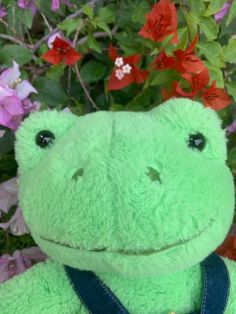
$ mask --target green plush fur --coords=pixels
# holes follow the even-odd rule
[[[218,247],[224,239],[229,229],[234,209],[234,195],[233,180],[229,170],[225,164],[226,154],[225,135],[220,125],[220,121],[214,112],[198,103],[185,99],[174,99],[146,113],[120,112],[99,112],[80,117],[60,112],[41,112],[33,114],[23,124],[17,133],[16,151],[19,168],[20,201],[28,227],[39,246],[47,253],[51,260],[35,266],[24,274],[11,280],[0,286],[1,314],[23,313],[87,313],[76,296],[63,270],[63,264],[82,269],[94,271],[111,289],[132,314],[150,313],[165,314],[174,311],[179,314],[185,314],[200,308],[202,295],[202,276],[199,263]],[[226,314],[236,314],[236,267],[233,262],[226,260],[231,279],[231,289]],[[55,142],[44,150],[35,144],[35,135],[42,130],[49,130],[55,134]],[[206,139],[206,147],[201,151],[188,147],[189,134],[202,133]]]

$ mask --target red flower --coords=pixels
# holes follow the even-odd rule
[[[81,57],[82,56],[78,53],[76,51],[73,47],[71,47],[69,43],[58,37],[57,36],[53,43],[53,47],[44,54],[42,56],[43,59],[52,64],[60,64],[63,60],[66,65],[72,65],[76,63]]]
[[[110,43],[109,50],[109,56],[112,61],[114,61],[115,67],[113,70],[109,79],[108,86],[108,90],[119,90],[133,83],[142,83],[147,79],[149,72],[149,71],[140,70],[137,66],[137,65],[140,61],[140,56],[138,55],[134,55],[127,57],[123,57],[119,55],[111,44]]]
[[[176,89],[178,93],[184,97],[193,98],[197,95],[198,92],[208,85],[210,77],[209,76],[209,72],[207,68],[204,68],[201,72],[196,74],[184,73],[182,76],[189,84],[191,88],[191,91],[189,92],[184,91],[180,86],[179,83]]]
[[[155,3],[150,13],[146,14],[146,22],[142,28],[139,33],[142,37],[150,39],[156,42],[161,42],[169,35],[173,34],[172,43],[178,43],[177,26],[178,28],[177,12],[174,4],[169,0],[161,0],[156,4]]]
[[[235,235],[231,235],[227,237],[221,246],[217,249],[216,253],[220,255],[228,258],[232,260],[236,261],[236,237]]]
[[[205,106],[207,107],[211,107],[212,109],[219,110],[224,108],[231,104],[232,102],[231,98],[230,98],[225,90],[226,89],[218,88],[216,86],[216,81],[213,81],[211,86],[203,92],[201,96]]]
[[[178,72],[185,73],[187,72],[192,73],[198,73],[202,71],[205,67],[204,63],[195,55],[194,50],[198,40],[198,35],[196,35],[193,41],[190,45],[186,50],[182,50],[180,49],[175,51],[174,54],[176,58],[176,63],[175,68]]]
[[[165,101],[171,98],[176,98],[181,97],[183,96],[179,94],[177,90],[178,88],[179,83],[177,81],[173,81],[172,84],[171,91],[166,90],[168,89],[162,88],[162,96]]]
[[[157,56],[151,64],[150,66],[155,69],[162,70],[170,69],[174,69],[175,67],[176,62],[175,58],[171,56],[167,56],[166,52],[164,51]]]
[[[203,71],[205,67],[204,63],[195,55],[194,50],[195,47],[198,40],[198,35],[196,35],[193,41],[187,49],[185,50],[177,49],[179,50],[174,51],[174,56],[167,56],[165,52],[163,52],[158,56],[155,58],[151,65],[153,67],[156,69],[162,70],[167,69],[174,69],[179,72],[182,73],[198,73]]]

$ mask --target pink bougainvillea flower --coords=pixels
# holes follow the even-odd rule
[[[22,213],[22,211],[19,206],[18,206],[14,214],[9,221],[4,223],[0,223],[0,229],[1,227],[4,231],[5,230],[9,228],[11,234],[18,236],[24,235],[25,234],[30,232],[26,226]]]
[[[33,15],[36,14],[37,10],[36,3],[35,5],[35,0],[18,0],[18,6],[23,9],[28,9],[32,11]]]
[[[0,124],[13,130],[14,131],[18,128],[20,124],[23,117],[23,113],[24,113],[21,106],[21,102],[15,97],[5,97],[4,99],[0,100]]]
[[[229,126],[228,125],[226,129],[228,134],[235,133],[236,131],[236,120],[234,120]]]
[[[52,0],[51,3],[51,9],[52,11],[56,11],[59,10],[61,3],[63,3],[68,6],[71,7],[73,7],[73,3],[72,5],[68,0]]]
[[[22,105],[24,112],[24,114],[27,114],[34,111],[38,111],[40,109],[41,105],[41,103],[37,101],[32,101],[28,98],[27,98],[22,101]]]
[[[22,273],[29,268],[36,264],[36,263],[45,261],[46,257],[46,255],[37,247],[30,247],[32,248],[25,249],[21,251],[16,250],[12,256],[5,254],[4,255],[0,257],[0,283],[2,283],[11,278]]]
[[[48,62],[52,64],[59,64],[63,62],[67,65],[72,65],[76,63],[81,57],[82,56],[78,53],[76,51],[68,42],[58,37],[56,37],[56,38],[53,42],[53,48],[49,50],[44,54],[41,57]]]
[[[11,179],[0,184],[0,210],[1,210],[6,213],[7,213],[12,206],[18,204],[17,187],[17,178],[15,177]]]
[[[27,109],[25,112],[23,101],[25,101],[31,93],[37,93],[34,87],[26,80],[21,81],[20,76],[21,74],[19,69],[19,65],[13,61],[13,66],[2,72],[0,76],[0,124],[7,127],[13,129],[11,130],[16,130],[19,125],[24,114],[27,114]]]
[[[2,18],[6,16],[7,14],[6,8],[4,6],[0,6],[0,18]]]
[[[226,1],[222,7],[219,12],[216,13],[214,17],[216,22],[219,22],[217,23],[221,22],[224,17],[225,16],[227,15],[229,11],[232,4],[232,3],[228,1],[227,3]]]
[[[169,35],[173,35],[172,43],[178,43],[178,39],[177,31],[178,23],[177,12],[174,4],[169,0],[161,0],[154,5],[150,13],[146,14],[146,22],[142,28],[139,33],[142,37],[150,39],[156,42],[161,42]]]
[[[10,68],[4,71],[3,72],[0,76],[0,85],[3,87],[8,88],[11,92],[13,91],[17,92],[15,94],[18,99],[22,101],[28,97],[30,93],[37,93],[36,89],[26,80],[21,80],[20,78],[21,74],[19,69],[19,65],[14,61],[13,62],[13,66]]]
[[[127,57],[123,57],[119,55],[111,44],[110,43],[109,50],[109,56],[112,61],[114,61],[114,66],[115,66],[112,72],[108,82],[108,90],[119,90],[133,83],[138,83],[136,84],[142,83],[146,80],[149,74],[149,71],[145,71],[138,68],[137,65],[140,62],[141,58],[139,55],[134,55]]]
[[[0,211],[2,210],[3,212],[8,213],[8,212],[13,205],[17,206],[18,204],[17,178],[15,177],[11,179],[0,184]],[[4,229],[4,230],[9,228],[12,234],[17,235],[21,235],[29,232],[26,226],[23,218],[21,209],[18,206],[14,214],[8,222],[0,223],[0,228]]]
[[[206,107],[210,107],[215,110],[220,110],[225,108],[232,103],[232,100],[228,95],[225,89],[216,87],[216,81],[213,81],[211,86],[203,92],[201,96],[204,104]]]

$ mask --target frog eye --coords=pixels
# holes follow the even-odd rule
[[[188,144],[189,147],[196,149],[200,151],[202,151],[204,148],[206,144],[206,139],[204,135],[200,133],[195,133],[197,134],[191,134],[189,135]]]
[[[42,148],[46,148],[47,147],[53,143],[55,139],[55,135],[50,131],[46,130],[41,130],[43,131],[38,132],[35,138],[35,144]]]

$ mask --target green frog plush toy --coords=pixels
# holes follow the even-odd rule
[[[0,285],[0,314],[82,314],[86,313],[99,314],[193,314],[236,314],[236,264],[213,253],[225,238],[231,224],[234,210],[234,188],[232,176],[226,165],[226,138],[219,119],[214,111],[188,99],[173,99],[147,112],[98,112],[79,117],[64,112],[48,111],[35,113],[25,120],[16,135],[16,153],[19,166],[19,195],[26,222],[36,242],[49,257],[47,261],[33,267],[23,274]]]

